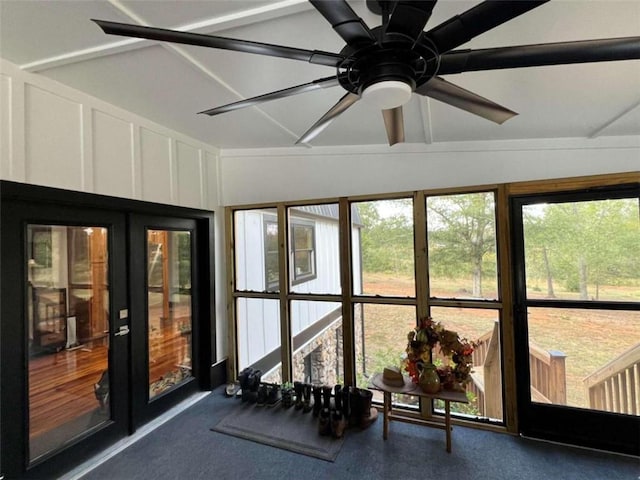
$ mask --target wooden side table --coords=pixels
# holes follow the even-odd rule
[[[451,453],[451,433],[452,429],[450,411],[450,402],[468,403],[466,392],[445,390],[432,394],[425,393],[416,385],[406,380],[404,387],[395,387],[384,384],[381,374],[375,374],[371,380],[371,388],[382,391],[384,400],[383,409],[383,440],[388,439],[389,425],[390,421],[392,420],[419,425],[428,426],[445,430],[446,438],[446,452]],[[444,420],[435,417],[429,419],[410,416],[392,411],[392,393],[403,394],[440,400],[444,400],[445,410]]]

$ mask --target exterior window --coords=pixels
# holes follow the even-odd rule
[[[301,220],[292,220],[291,231],[291,242],[293,257],[293,265],[292,284],[297,284],[311,280],[316,278],[315,249],[315,228],[313,222],[297,223]]]
[[[265,261],[265,283],[267,291],[278,291],[279,283],[278,245],[278,226],[276,218],[271,216],[265,217],[264,224]]]

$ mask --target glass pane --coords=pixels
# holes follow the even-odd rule
[[[411,198],[352,203],[352,231],[354,292],[358,294],[409,297],[415,297],[414,262],[413,207]]]
[[[636,415],[640,415],[640,397],[638,393],[640,365],[640,311],[626,311],[542,308],[530,308],[528,310],[529,350],[529,366],[531,374],[531,397],[534,402],[547,403]]]
[[[336,302],[291,301],[291,314],[293,341],[293,380],[311,384],[318,384],[330,386],[343,383],[343,359],[342,318],[341,303]]]
[[[430,297],[457,298],[497,299],[497,267],[494,193],[489,192],[431,197],[427,198],[427,217]]]
[[[536,204],[523,206],[527,297],[531,299],[549,298],[588,301],[606,300],[611,301],[640,301],[640,221],[639,200],[635,198],[552,204]]]
[[[192,269],[191,258],[191,233],[186,231],[147,230],[147,240],[148,284],[147,288],[148,308],[147,316],[148,322],[149,395],[151,399],[192,377],[192,324],[191,273]]]
[[[416,307],[409,306],[372,304],[354,304],[354,327],[356,362],[356,387],[367,388],[369,384],[369,378],[376,373],[381,373],[385,367],[392,366],[402,368],[402,363],[407,345],[407,334],[416,327]],[[391,401],[395,404],[418,408],[418,397],[394,394]],[[375,401],[382,402],[382,393],[373,389]],[[408,375],[404,370],[403,375]]]
[[[107,229],[95,226],[75,227],[44,225],[27,225],[28,277],[27,287],[29,361],[28,366],[29,410],[29,457],[30,461],[66,445],[75,438],[110,418],[108,360],[109,334],[108,235]]]
[[[451,410],[454,412],[502,421],[503,417],[502,399],[501,356],[501,348],[498,310],[443,307],[433,307],[431,311],[433,319],[439,322],[445,329],[457,332],[460,339],[464,338],[476,344],[473,354],[473,364],[470,382],[466,386],[466,390],[469,404],[451,403]],[[452,365],[451,358],[444,357],[437,346],[432,353],[435,366]],[[444,402],[436,402],[436,409],[444,410]]]
[[[239,210],[234,213],[234,239],[235,261],[235,289],[243,291],[279,291],[278,225],[276,209],[263,209],[261,210]]]
[[[341,294],[340,277],[339,250],[339,217],[337,204],[322,204],[295,207],[289,208],[290,268],[291,291],[298,293]]]
[[[238,372],[260,361],[260,368],[265,374],[281,364],[280,349],[281,344],[280,337],[280,324],[279,303],[278,299],[242,298],[237,298],[236,304],[237,337],[238,361]]]

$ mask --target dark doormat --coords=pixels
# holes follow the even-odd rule
[[[336,439],[330,436],[319,436],[318,431],[318,419],[311,414],[293,408],[285,409],[278,405],[271,407],[258,406],[241,403],[235,408],[216,425],[211,430],[317,458],[334,462],[344,442],[344,438]]]

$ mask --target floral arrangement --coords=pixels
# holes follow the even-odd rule
[[[404,367],[414,383],[418,383],[420,373],[418,367],[420,363],[431,363],[431,350],[438,344],[441,352],[445,357],[450,357],[453,364],[441,366],[437,369],[442,383],[446,386],[452,386],[456,384],[465,385],[469,381],[472,365],[472,354],[476,345],[464,338],[460,338],[457,332],[445,329],[440,322],[434,321],[430,316],[420,320],[418,327],[408,333],[408,342],[404,362]]]

